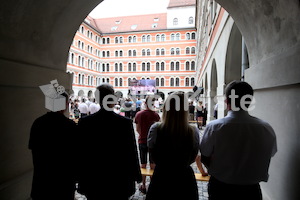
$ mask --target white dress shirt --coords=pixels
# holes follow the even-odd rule
[[[247,111],[236,111],[238,112],[229,111],[227,116],[221,119],[215,120],[209,123],[206,128],[200,145],[200,149],[202,156],[211,157],[209,169],[209,174],[213,176],[220,181],[230,184],[236,184],[247,185],[259,183],[261,181],[268,181],[268,170],[271,157],[274,156],[277,151],[276,136],[273,129],[268,123],[264,121],[249,115]]]
[[[86,103],[80,103],[78,107],[78,108],[80,112],[80,113],[87,114],[88,114],[89,110],[88,111],[88,107]]]

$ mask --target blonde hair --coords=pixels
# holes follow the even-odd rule
[[[188,116],[189,116],[188,109],[188,99],[184,93],[182,92],[175,92],[168,97],[164,105],[163,109],[162,122],[160,126],[160,128],[169,133],[171,134],[188,135],[191,131],[192,136],[194,133],[193,128],[189,125]]]

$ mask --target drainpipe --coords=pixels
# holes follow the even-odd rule
[[[244,78],[245,72],[245,70],[249,68],[249,64],[248,53],[244,38],[243,36],[242,38],[242,64],[241,69],[242,67],[241,72],[241,80],[244,81],[245,77]]]

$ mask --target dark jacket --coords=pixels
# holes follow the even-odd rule
[[[112,111],[106,111],[102,108],[100,111],[94,114],[80,120],[78,126],[80,147],[79,156],[82,160],[80,166],[79,183],[80,191],[86,195],[88,199],[99,199],[99,195],[105,199],[104,197],[114,197],[114,199],[128,199],[135,191],[135,181],[140,182],[141,180],[141,174],[138,157],[135,136],[133,126],[131,120],[116,114]]]

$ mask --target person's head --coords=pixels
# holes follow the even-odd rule
[[[188,99],[184,92],[177,92],[173,93],[167,98],[163,107],[163,111],[162,122],[163,127],[168,129],[171,132],[182,132],[183,134],[187,131],[189,126],[188,121]]]
[[[231,82],[226,86],[225,91],[225,93],[226,101],[228,109],[229,110],[237,111],[243,109],[243,110],[247,110],[247,109],[251,103],[253,96],[253,88],[246,82],[240,81],[236,81],[236,80]]]
[[[147,109],[151,110],[153,108],[155,99],[153,96],[147,96],[145,102],[146,106],[146,110]]]
[[[113,107],[114,105],[115,104],[111,102],[114,101],[116,99],[113,87],[112,85],[106,83],[102,84],[97,87],[96,94],[97,101],[98,101],[101,107],[101,109],[104,103],[109,107]],[[104,102],[105,101],[107,102]]]

